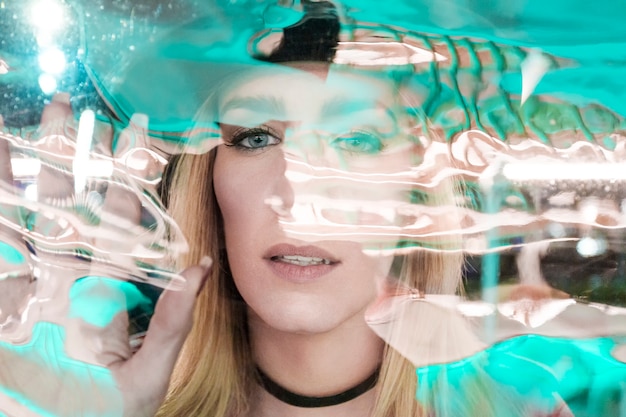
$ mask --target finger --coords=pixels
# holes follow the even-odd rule
[[[185,290],[177,291],[166,290],[161,296],[158,302],[142,347],[131,359],[113,369],[122,385],[122,390],[136,390],[139,386],[143,392],[150,393],[149,398],[141,398],[137,396],[132,400],[146,404],[139,404],[127,405],[133,409],[142,409],[152,403],[158,405],[165,395],[171,374],[183,344],[192,326],[193,318],[193,311],[197,295],[210,272],[212,261],[206,256],[199,265],[187,269],[182,274],[186,280]]]
[[[65,93],[59,93],[53,97],[52,101],[44,108],[39,129],[37,131],[38,137],[30,143],[34,147],[41,166],[36,178],[36,194],[34,198],[37,203],[37,208],[26,213],[25,226],[37,240],[57,243],[57,239],[71,240],[75,237],[73,231],[67,229],[68,223],[58,217],[65,211],[70,211],[74,209],[75,203],[74,191],[75,183],[72,173],[72,159],[75,153],[75,147],[65,135],[67,124],[73,121],[69,95]]]
[[[0,185],[3,193],[12,194],[18,191],[14,189],[14,184],[13,167],[11,159],[11,147],[8,139],[0,135]],[[19,217],[17,207],[13,204],[0,204],[0,216],[18,225]],[[0,114],[0,133],[3,129],[4,123],[2,116]]]
[[[0,323],[4,324],[0,327],[0,340],[19,337],[16,333],[24,319],[23,313],[32,299],[35,284],[29,267],[26,262],[28,254],[22,244],[21,236],[17,231],[22,227],[19,204],[21,191],[14,185],[13,167],[11,159],[11,151],[8,137],[0,136],[0,196],[1,200],[0,207]],[[0,114],[0,133],[3,129],[3,120]]]
[[[131,227],[139,225],[141,217],[141,205],[135,189],[131,185],[127,186],[111,181],[108,186],[103,208],[104,213],[112,220],[117,219]],[[131,119],[129,125],[121,133],[111,152],[112,156],[116,157],[127,153],[136,146],[145,147],[146,139],[145,140],[148,122],[147,116],[140,114],[135,114]]]
[[[181,345],[192,326],[192,318],[196,297],[211,269],[212,261],[209,257],[205,257],[198,266],[188,268],[182,274],[186,281],[185,288],[179,291],[167,290],[162,294],[157,304],[144,344],[137,354],[149,355],[151,350],[158,351],[166,344],[174,346]]]
[[[52,98],[49,104],[45,106],[41,116],[38,132],[38,136],[42,138],[44,137],[58,135],[69,137],[75,136],[76,130],[70,100],[70,95],[67,93],[57,93]]]
[[[68,156],[74,154],[74,149],[70,149],[67,143],[60,138],[65,136],[65,126],[68,120],[72,120],[72,111],[70,105],[70,98],[68,94],[64,93],[59,93],[53,97],[52,102],[45,107],[41,117],[39,146],[48,151],[60,156]],[[40,201],[57,206],[62,206],[67,205],[74,191],[74,185],[71,176],[51,167],[46,164],[42,164],[37,184],[38,197]]]
[[[121,394],[110,373],[104,368],[91,366],[66,356],[64,346],[64,329],[51,323],[40,323],[34,331],[32,342],[16,347],[0,343],[0,404],[7,406],[5,394],[17,400],[3,411],[19,412],[10,416],[31,416],[25,410],[37,411],[36,415],[72,416],[85,415],[112,416],[120,415]]]
[[[153,150],[148,132],[149,119],[146,115],[138,113],[131,117],[130,123],[118,140],[114,152],[114,156],[122,165],[128,174],[152,191],[154,191],[154,187],[160,180],[168,160]]]
[[[145,302],[145,298],[137,288],[132,284],[119,280],[94,276],[89,276],[78,280],[72,286],[69,293],[69,308],[65,325],[67,336],[66,348],[69,356],[77,360],[102,366],[107,366],[114,362],[130,358],[130,350],[128,344],[128,318],[127,311],[140,303]]]
[[[3,138],[0,141],[0,180],[8,184],[12,184],[13,181],[12,168],[10,156],[10,150],[8,141]],[[4,128],[4,120],[0,114],[0,133]]]

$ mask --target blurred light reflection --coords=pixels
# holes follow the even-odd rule
[[[606,251],[607,247],[606,240],[604,239],[591,237],[587,236],[582,238],[576,245],[577,252],[584,257],[592,257],[597,256],[602,254]]]
[[[54,94],[57,90],[58,83],[55,77],[48,73],[44,73],[39,76],[38,81],[39,86],[44,94],[49,95]]]
[[[17,158],[11,158],[11,165],[14,178],[28,177],[35,176],[39,175],[41,168],[41,161],[37,159]]]
[[[66,66],[66,58],[64,53],[60,50],[56,48],[51,48],[43,51],[39,54],[38,58],[38,62],[41,70],[47,73],[54,74],[60,74],[65,70]]]
[[[62,28],[65,21],[65,16],[64,9],[61,3],[55,0],[40,0],[31,4],[30,9],[30,19],[31,23],[39,33],[52,34]]]
[[[31,201],[37,201],[38,197],[38,188],[37,184],[30,184],[25,187],[24,192],[25,198]]]
[[[10,68],[7,62],[1,59],[0,60],[0,75],[2,75],[7,74],[10,70]]]
[[[445,56],[433,51],[419,48],[409,44],[401,42],[360,42],[339,42],[337,52],[332,62],[339,64],[345,64],[361,66],[376,66],[397,65],[418,64],[448,60]]]

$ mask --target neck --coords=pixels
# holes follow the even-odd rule
[[[268,326],[252,315],[249,320],[251,346],[257,366],[275,382],[288,390],[301,395],[315,397],[323,397],[338,394],[355,386],[367,379],[378,367],[382,358],[383,343],[369,328],[361,316],[351,319],[331,331],[320,333],[295,333],[281,331]],[[296,416],[333,415],[333,411],[337,411],[339,415],[357,415],[350,412],[351,404],[361,412],[365,409],[370,410],[374,400],[373,390],[341,405],[320,409],[299,410],[295,407],[282,403],[261,389],[259,396],[260,403],[269,407],[275,415],[283,414],[278,410],[283,408],[285,415]]]

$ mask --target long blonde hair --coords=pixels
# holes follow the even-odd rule
[[[233,294],[231,277],[224,249],[224,238],[221,216],[213,190],[213,164],[216,153],[214,149],[206,155],[184,154],[175,164],[169,190],[169,209],[189,241],[191,250],[181,262],[181,267],[197,263],[203,256],[208,255],[214,259],[213,271],[198,298],[193,328],[182,351],[173,375],[168,396],[158,415],[170,417],[197,416],[234,417],[245,413],[254,375],[247,335],[245,304]],[[420,406],[415,399],[416,381],[415,367],[391,347],[386,347],[382,360],[381,372],[377,386],[378,394],[372,417],[422,416]],[[432,292],[453,292],[458,287],[461,268],[459,255],[422,251],[417,251],[403,257],[401,276],[407,286],[425,288]]]

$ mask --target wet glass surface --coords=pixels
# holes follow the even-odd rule
[[[36,347],[39,336],[72,329],[68,317],[80,317],[94,328],[107,328],[121,312],[130,311],[129,333],[133,350],[139,347],[161,289],[181,290],[186,286],[178,261],[191,250],[180,220],[170,214],[166,179],[176,160],[219,153],[251,168],[230,182],[229,194],[255,196],[255,181],[267,173],[257,161],[271,160],[289,190],[259,196],[284,238],[308,247],[356,243],[368,259],[392,259],[374,278],[377,296],[364,317],[372,330],[416,367],[422,386],[436,385],[437,375],[447,368],[452,381],[456,370],[488,358],[494,379],[507,385],[525,385],[501,373],[502,369],[528,367],[527,380],[550,375],[538,398],[558,393],[576,415],[626,415],[623,398],[626,355],[626,82],[626,6],[618,2],[557,1],[544,5],[467,2],[395,1],[383,8],[379,2],[257,1],[204,2],[198,1],[4,1],[0,1],[0,347],[8,356]],[[331,256],[309,249],[302,253],[269,255],[275,273],[301,283],[339,262]],[[18,416],[23,394],[8,382],[11,369],[0,369],[0,415]],[[281,56],[289,41],[331,52],[316,64],[304,65],[298,48]],[[435,256],[448,264],[435,279],[407,264],[431,263]],[[416,399],[430,402],[433,394],[420,385]],[[96,295],[102,304],[80,304],[83,294]],[[91,365],[101,365],[96,358],[69,354]],[[216,196],[228,224],[227,200]],[[550,350],[561,352],[560,358],[544,353]],[[317,40],[306,33],[326,34]]]

